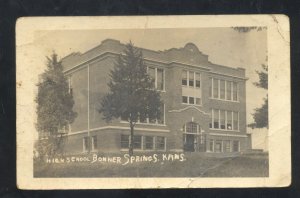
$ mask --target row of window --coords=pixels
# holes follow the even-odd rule
[[[234,141],[226,140],[209,140],[209,151],[212,152],[239,152],[240,150],[240,142],[235,140]]]
[[[209,125],[210,128],[215,129],[233,130],[238,131],[239,129],[239,113],[234,111],[229,111],[217,109],[211,109],[211,115],[210,113],[211,119],[211,121]]]
[[[188,96],[182,96],[182,103],[185,104],[202,105],[201,104],[201,98],[192,97]]]
[[[89,149],[89,147],[91,151],[93,151],[97,150],[97,136],[91,136],[91,140],[90,142],[88,137],[84,137],[83,140],[83,152],[87,152]],[[90,144],[91,142],[91,146]]]
[[[148,136],[134,135],[133,140],[133,145],[134,149],[149,150],[165,150],[166,148],[166,138],[162,136]],[[121,148],[124,149],[128,149],[130,144],[130,136],[128,135],[121,134]]]
[[[211,98],[217,99],[234,101],[238,101],[238,86],[237,82],[233,82],[214,78],[210,78],[210,82],[209,95]]]
[[[137,123],[150,124],[165,124],[165,106],[163,103],[160,108],[161,110],[161,114],[159,119],[153,118],[144,118],[140,117],[137,122]],[[121,116],[121,120],[124,122],[128,122],[128,118],[127,120],[126,116]]]
[[[183,70],[182,73],[182,84],[183,86],[187,86],[196,88],[200,88],[201,84],[200,86],[201,79],[199,78],[201,78],[200,73],[196,72],[189,71],[185,70]]]

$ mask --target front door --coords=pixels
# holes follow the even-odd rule
[[[185,150],[185,151],[192,152],[196,151],[195,150],[195,144],[194,146],[195,142],[195,135],[191,134],[186,134],[185,137],[186,135]]]

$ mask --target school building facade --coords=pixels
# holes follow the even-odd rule
[[[141,120],[135,125],[134,151],[140,151],[211,152],[219,153],[232,152],[240,152],[251,149],[251,136],[247,133],[246,112],[246,83],[245,68],[234,68],[213,64],[208,60],[208,56],[199,51],[196,45],[188,43],[183,47],[160,51],[155,51],[141,48],[144,60],[148,68],[149,75],[154,79],[156,89],[160,91],[163,102],[163,111],[160,120]],[[94,152],[113,152],[128,151],[130,130],[127,122],[120,119],[106,123],[99,112],[101,98],[109,91],[107,84],[110,80],[109,72],[114,66],[116,58],[125,50],[125,45],[116,40],[106,39],[98,46],[84,53],[73,53],[63,58],[62,62],[65,74],[68,78],[69,84],[69,90],[72,94],[75,102],[73,109],[78,115],[74,122],[66,128],[67,136],[66,152],[71,153]]]

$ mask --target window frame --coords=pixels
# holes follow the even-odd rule
[[[156,150],[165,151],[166,149],[166,137],[162,136],[156,136],[155,141],[155,148]],[[163,145],[164,148],[162,149],[158,146],[159,142],[158,138],[159,140],[159,138],[163,138],[163,143],[164,147]]]
[[[154,141],[155,137],[153,136],[146,135],[145,137],[144,135],[144,150],[155,150],[155,139]],[[151,141],[152,148],[147,148],[147,143],[148,145]],[[152,140],[147,142],[147,138],[151,138]]]
[[[161,67],[151,66],[147,66],[147,71],[148,75],[152,78],[152,77],[149,72],[149,68],[154,69],[154,89],[158,90],[159,91],[163,92],[167,91],[165,89],[165,69]],[[162,70],[162,83],[163,89],[158,89],[158,71],[156,70]]]
[[[98,149],[98,144],[97,135],[93,135],[92,137],[91,135],[91,151],[97,151]]]
[[[213,130],[217,130],[228,131],[240,132],[239,123],[240,122],[239,113],[238,111],[225,110],[221,109],[217,109],[211,108],[210,113],[210,118],[209,129]],[[225,113],[225,129],[222,129],[221,126],[221,111],[224,111]],[[236,129],[234,128],[234,124],[233,115],[235,113],[237,113],[237,124],[238,128]],[[218,128],[215,127],[215,123],[216,119],[218,122]],[[231,124],[231,129],[229,129],[229,127]]]
[[[121,134],[120,141],[120,145],[121,149],[129,149],[130,141],[130,135],[125,134]],[[123,147],[122,144],[123,146],[123,142],[129,142],[128,143],[127,147]],[[123,140],[122,142],[122,137],[128,137],[128,141],[127,140]]]
[[[239,99],[239,82],[237,81],[232,80],[228,80],[221,78],[209,77],[209,83],[210,81],[209,88],[209,98],[212,99],[225,101],[232,102],[240,102]],[[225,86],[225,90],[221,89],[221,81],[222,82],[224,81],[225,84],[222,88]],[[236,85],[236,92],[234,92],[233,88],[235,83]],[[230,89],[230,93],[228,92],[228,88]],[[236,100],[234,99],[234,95],[236,96]],[[223,93],[224,91],[224,95],[221,93]],[[217,94],[216,92],[217,90]],[[222,94],[222,97],[221,96]],[[224,98],[223,97],[224,96]]]

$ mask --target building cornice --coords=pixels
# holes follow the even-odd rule
[[[130,130],[130,127],[116,126],[106,126],[104,127],[93,128],[89,130],[91,131],[89,132],[98,131],[109,129],[117,129]],[[135,127],[135,130],[138,131],[156,132],[170,132],[170,130],[166,129],[159,129],[147,128]],[[67,136],[77,135],[79,134],[88,133],[88,130],[81,130],[83,131],[79,131],[68,133]]]
[[[173,67],[171,66],[178,65],[182,67],[186,66],[204,70],[209,73],[219,75],[224,76],[241,79],[244,80],[248,80],[248,78],[242,77],[226,74],[211,71],[211,69],[210,68],[197,65],[190,64],[176,61],[172,61],[170,62],[158,60],[156,59],[144,58],[145,61],[148,61],[154,63],[158,63],[163,64],[166,66]],[[81,69],[81,67],[85,68],[84,67],[93,62],[101,60],[107,57],[113,57],[119,55],[120,55],[119,53],[114,52],[110,51],[106,51],[96,56],[91,58],[72,67],[66,70],[64,70],[64,73],[70,73],[74,70]],[[125,54],[121,54],[122,56],[123,55]]]

